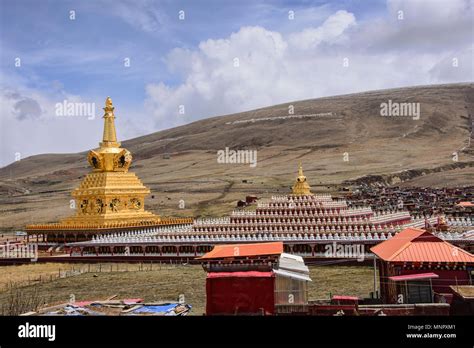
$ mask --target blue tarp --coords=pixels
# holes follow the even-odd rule
[[[132,312],[135,313],[162,313],[167,312],[172,310],[177,306],[180,304],[174,303],[171,304],[155,305],[146,305],[139,308],[138,308]]]
[[[148,313],[151,314],[171,316],[178,315],[185,315],[191,310],[191,306],[186,304],[172,303],[165,303],[160,305],[144,305],[141,307],[134,310],[130,313],[131,315]],[[178,307],[182,307],[178,309],[178,313],[174,310]]]
[[[191,310],[191,306],[186,304],[174,303],[165,303],[158,305],[142,305],[138,308],[124,315],[150,315],[173,316],[184,316]],[[46,313],[46,315],[78,316],[89,315],[93,316],[96,315],[102,316],[103,315],[107,315],[106,313],[98,312],[86,306],[77,306],[70,304],[56,310]],[[98,303],[91,303],[89,306],[93,308],[101,307],[105,305]],[[114,315],[120,315],[118,312]]]

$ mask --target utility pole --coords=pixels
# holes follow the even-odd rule
[[[374,298],[376,298],[377,292],[377,274],[376,257],[375,253],[373,258],[374,276],[374,281],[373,286],[374,284]]]

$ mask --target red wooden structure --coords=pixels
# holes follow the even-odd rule
[[[206,315],[270,315],[275,314],[276,306],[282,305],[307,305],[307,282],[312,280],[309,277],[309,271],[301,257],[283,253],[283,242],[219,245],[199,259],[203,262],[203,267],[208,273],[206,281]]]
[[[385,303],[400,303],[433,302],[437,294],[452,294],[451,285],[467,285],[472,284],[472,274],[474,267],[474,255],[441,239],[422,229],[407,228],[392,238],[375,246],[370,249],[378,258],[381,295],[382,299]]]
[[[206,281],[206,295],[208,300],[206,303],[206,315],[232,314],[237,315],[248,314],[272,315],[274,312],[274,287],[275,277],[272,272],[247,271],[245,272],[222,272],[208,273]]]

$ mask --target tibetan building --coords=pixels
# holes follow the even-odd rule
[[[379,271],[381,295],[384,303],[397,303],[402,304],[435,302],[435,297],[444,297],[448,303],[453,294],[452,286],[465,285],[471,285],[474,275],[474,255],[422,229],[412,228],[407,228],[392,238],[375,246],[371,250],[377,257]]]
[[[437,217],[413,219],[406,210],[378,212],[368,207],[350,208],[344,199],[335,199],[327,194],[313,194],[300,164],[298,173],[290,194],[281,196],[274,196],[266,201],[260,201],[255,208],[234,210],[229,217],[205,219],[198,219],[188,225],[160,227],[145,227],[140,230],[119,232],[112,235],[100,236],[89,242],[69,244],[72,256],[81,257],[120,257],[126,250],[128,257],[189,260],[203,255],[219,244],[242,243],[283,242],[284,252],[296,254],[308,258],[349,258],[346,254],[341,255],[336,251],[328,255],[328,247],[340,246],[349,249],[354,245],[370,259],[370,248],[375,245],[394,236],[403,229],[409,227],[423,227],[428,223],[433,226],[437,224]],[[464,240],[462,235],[445,232],[446,238],[457,238],[456,243]],[[353,254],[354,259],[359,255]]]
[[[202,264],[207,273],[206,282],[206,315],[266,314],[274,314],[280,306],[293,305],[308,305],[308,282],[312,281],[309,275],[309,270],[300,256],[283,253],[283,242],[274,242],[272,243],[257,243],[218,245],[210,252],[201,257]]]
[[[132,160],[132,154],[126,149],[121,147],[116,136],[114,108],[110,97],[107,97],[105,105],[103,138],[98,148],[90,151],[87,158],[92,170],[72,193],[75,202],[76,210],[75,214],[56,223],[31,225],[25,227],[29,237],[36,235],[49,242],[62,242],[88,240],[100,234],[115,233],[126,230],[131,231],[145,227],[151,227],[191,223],[193,219],[179,219],[163,218],[145,210],[145,197],[151,192],[133,172],[129,171]]]

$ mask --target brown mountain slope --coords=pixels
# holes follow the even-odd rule
[[[383,177],[382,181],[391,184],[401,180],[408,185],[454,186],[472,184],[474,176],[474,159],[471,148],[465,148],[471,135],[474,112],[474,83],[403,88],[293,102],[241,113],[207,119],[122,142],[135,155],[132,168],[152,191],[155,198],[150,198],[147,203],[152,211],[166,215],[207,214],[228,212],[238,199],[247,194],[253,193],[261,195],[286,192],[294,179],[297,163],[302,160],[308,181],[320,191],[329,185],[370,175]],[[0,169],[0,222],[4,228],[21,227],[24,223],[53,221],[69,214],[69,192],[89,170],[84,153],[78,154],[48,154],[29,157]],[[254,169],[247,164],[221,164],[217,162],[217,151],[227,148],[257,150],[257,165]],[[420,103],[420,118],[416,121],[411,117],[380,117],[380,104],[389,102],[409,102]],[[293,118],[275,119],[279,116],[288,116],[289,105],[294,107]],[[180,199],[185,201],[185,209],[178,209]],[[310,116],[321,113],[333,113],[325,116]],[[455,151],[458,155],[457,161],[452,160]],[[171,154],[169,159],[164,158],[163,154]]]

